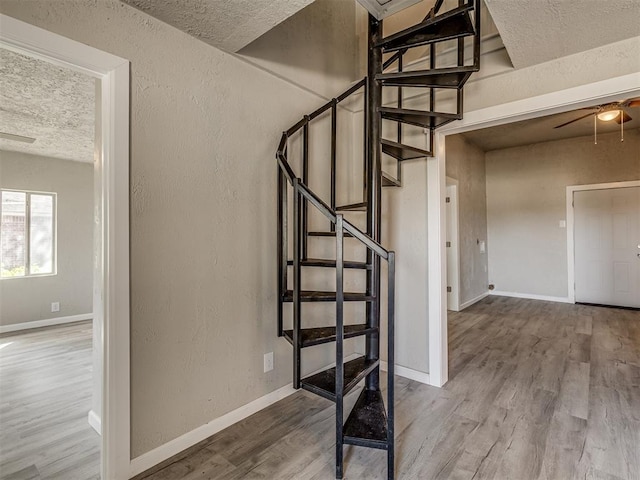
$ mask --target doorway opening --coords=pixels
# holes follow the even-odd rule
[[[0,47],[26,56],[35,58],[97,78],[100,85],[98,129],[100,140],[98,144],[99,160],[95,166],[98,177],[95,210],[102,220],[101,244],[95,265],[96,288],[100,291],[101,302],[93,314],[102,316],[103,322],[98,344],[102,348],[101,387],[101,478],[119,480],[129,478],[130,463],[129,320],[129,61],[1,14],[0,15]]]
[[[444,385],[448,379],[448,370],[446,268],[446,188],[445,173],[446,157],[445,140],[447,136],[479,129],[536,118],[618,100],[622,98],[637,97],[640,93],[634,74],[624,76],[534,97],[467,113],[462,121],[444,127],[436,133],[436,157],[428,161],[428,220],[429,240],[428,244],[429,284],[429,371],[432,384],[438,386]]]
[[[446,213],[446,244],[447,266],[447,310],[454,311],[459,311],[460,309],[459,246],[458,209],[458,181],[447,176],[446,181],[445,211]]]

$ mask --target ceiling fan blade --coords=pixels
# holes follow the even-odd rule
[[[631,99],[626,102],[625,105],[629,107],[640,107],[640,98],[634,98],[636,99]]]
[[[632,116],[631,118],[626,112],[623,112],[623,115],[620,115],[615,119],[616,123],[621,124],[623,119],[624,119],[624,123],[626,123],[632,120]]]
[[[591,116],[595,115],[595,113],[591,113],[587,114],[572,120],[564,123],[553,128],[555,129],[563,127],[580,120],[585,118]]]

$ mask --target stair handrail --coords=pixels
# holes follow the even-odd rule
[[[381,245],[348,221],[343,218],[343,228],[354,237],[379,256],[386,260],[390,252]],[[337,217],[341,216],[335,212],[299,179],[297,184],[299,192],[330,221],[335,224],[337,223]]]
[[[287,182],[293,187],[294,216],[293,241],[293,324],[292,339],[294,355],[294,388],[300,388],[301,384],[300,372],[301,288],[301,259],[307,253],[304,244],[307,234],[304,214],[305,203],[310,204],[329,220],[336,237],[336,383],[335,387],[336,401],[336,448],[341,450],[343,433],[344,355],[343,347],[344,341],[344,233],[346,232],[356,239],[375,255],[387,261],[388,266],[387,273],[387,394],[389,399],[394,399],[394,376],[395,350],[394,341],[395,319],[395,252],[389,251],[368,235],[346,220],[316,194],[309,187],[294,171],[288,161],[287,154],[288,138],[304,127],[303,164],[303,174],[308,171],[304,162],[307,161],[308,123],[332,107],[332,203],[335,203],[336,109],[338,104],[359,89],[364,87],[366,96],[366,78],[357,82],[343,93],[303,118],[282,134],[276,154],[278,166],[278,270],[278,335],[283,336],[282,296],[287,288],[288,245],[287,224],[288,220],[287,203],[288,199]],[[394,431],[393,400],[388,404],[387,431],[389,445],[393,445]],[[389,461],[393,462],[393,448],[389,449]],[[341,456],[342,452],[335,451]]]

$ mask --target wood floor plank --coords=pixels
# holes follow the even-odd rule
[[[396,479],[510,480],[640,480],[640,312],[503,297],[489,297],[461,312],[451,313],[449,321],[450,381],[440,389],[396,377]],[[85,414],[81,415],[65,408],[57,386],[78,392],[72,410],[91,400],[89,394],[78,391],[90,376],[90,365],[75,358],[77,352],[90,353],[90,345],[70,330],[62,333],[69,345],[37,348],[48,339],[42,332],[34,332],[24,344],[24,355],[8,347],[1,353],[0,420],[8,426],[0,431],[0,478],[36,480],[42,478],[97,479],[90,463],[97,460]],[[334,478],[334,404],[302,390],[222,431],[141,478],[157,480],[223,480],[256,479],[326,480]],[[386,452],[350,446],[345,448],[345,480],[386,479]],[[10,369],[23,375],[30,369],[27,355],[41,364],[41,383],[25,387],[4,373]],[[83,370],[74,378],[67,378],[50,365],[42,366],[49,354]],[[347,397],[347,412],[357,397],[358,391]],[[29,419],[23,412],[30,408],[42,412]],[[80,441],[85,447],[63,445]],[[55,452],[57,458],[48,457],[42,452]]]
[[[88,424],[87,415],[91,407],[92,371],[92,322],[81,322],[72,324],[0,335],[0,344],[5,345],[0,352],[0,479],[71,479],[75,480],[98,479],[100,466],[100,437]]]
[[[510,480],[640,480],[640,313],[604,308],[501,297],[489,297],[462,312],[451,313],[449,320],[450,380],[441,390],[397,377],[396,382],[396,479]],[[334,478],[334,405],[327,403],[314,404],[309,392],[298,393],[211,438],[206,455],[233,458],[234,470],[217,475],[210,471],[192,479],[265,479],[326,480]],[[381,479],[386,477],[386,452],[352,446],[345,448],[345,479]],[[269,428],[278,428],[277,421],[284,422],[277,435],[260,436]],[[179,469],[163,477],[149,476],[155,480],[174,478]],[[291,422],[282,416],[298,415]],[[185,459],[187,466],[194,460]]]

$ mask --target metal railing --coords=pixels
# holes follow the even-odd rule
[[[288,214],[288,184],[293,190],[293,321],[292,339],[294,356],[294,388],[300,388],[301,384],[301,266],[303,259],[307,259],[308,205],[312,206],[329,221],[336,240],[336,377],[336,424],[337,446],[342,450],[343,439],[344,351],[344,237],[349,234],[367,248],[368,257],[384,259],[388,264],[387,292],[388,296],[387,309],[387,357],[388,371],[387,378],[388,412],[387,416],[388,452],[393,462],[393,434],[394,356],[395,286],[395,253],[386,249],[336,212],[336,139],[337,107],[339,103],[361,88],[367,88],[365,78],[309,115],[305,116],[282,135],[276,154],[278,167],[278,335],[283,337],[283,299],[288,286],[288,253],[289,249]],[[308,133],[309,123],[331,108],[331,205],[327,204],[308,187]],[[296,175],[288,161],[288,139],[303,128],[303,139],[302,178]],[[337,458],[343,458],[340,450]]]

